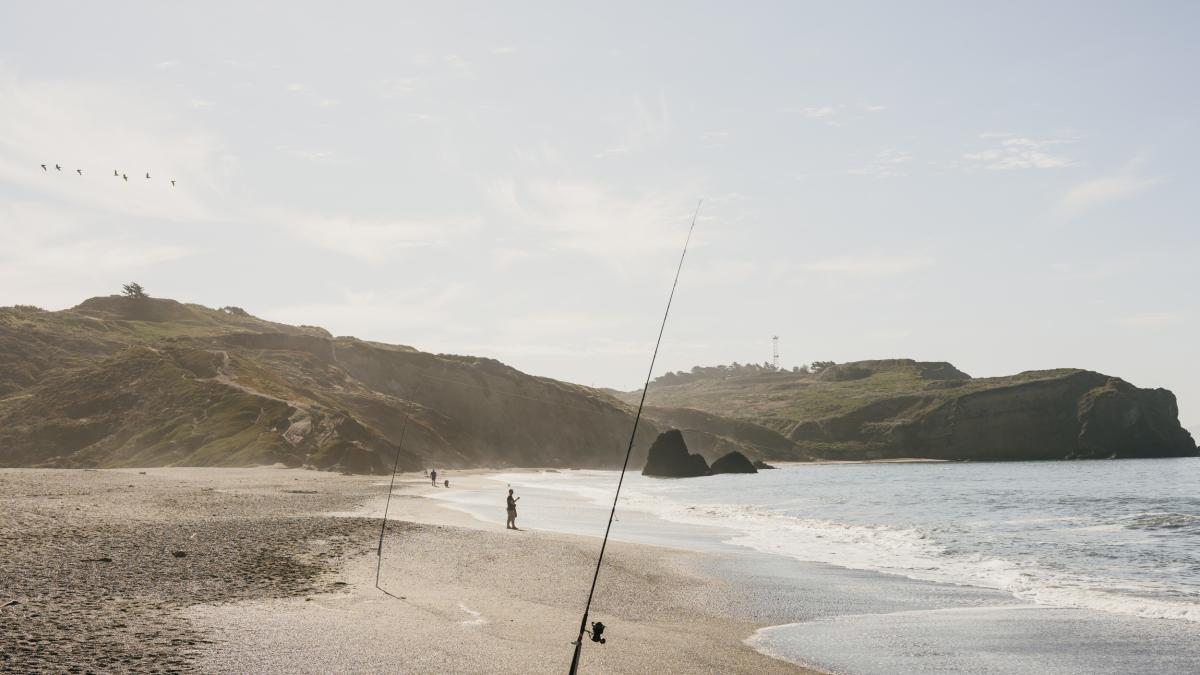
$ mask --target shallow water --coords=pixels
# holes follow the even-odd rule
[[[793,465],[759,474],[668,480],[627,475],[613,535],[616,539],[704,549],[748,549],[795,561],[817,562],[935,582],[995,589],[1029,608],[1062,610],[1047,614],[1006,606],[973,613],[903,612],[881,606],[878,613],[810,620],[761,632],[753,643],[764,651],[849,672],[1089,672],[1191,672],[1200,665],[1200,523],[1200,459],[1070,462],[829,465]],[[501,474],[494,477],[524,494],[521,522],[526,526],[593,535],[602,534],[617,475],[613,472],[575,471]],[[491,494],[454,495],[459,507],[499,523],[503,511],[490,505]],[[884,641],[857,640],[853,654],[844,648],[846,638],[864,630]],[[1097,631],[1106,636],[1103,650],[1078,637]],[[899,657],[911,651],[922,668]],[[972,646],[972,635],[990,638]],[[884,623],[896,630],[879,632]]]

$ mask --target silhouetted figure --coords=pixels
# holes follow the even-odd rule
[[[150,179],[151,177],[149,172],[148,171],[145,175],[146,180],[147,179]]]
[[[431,482],[432,486],[436,487],[437,485],[437,474],[436,470],[432,470],[430,474],[431,478]]]
[[[121,176],[125,182],[129,182],[128,181],[127,175],[122,173]]]
[[[80,169],[76,169],[77,174],[81,176],[82,174],[82,170]]]
[[[173,188],[176,184],[176,180],[172,179],[170,182]]]
[[[120,175],[118,171],[114,169],[113,174],[114,177],[119,177]]]
[[[60,165],[56,164],[55,165],[56,170],[61,171],[62,169],[62,167]]]
[[[44,171],[48,171],[47,165],[45,164],[41,164],[41,169],[42,167]]]
[[[513,489],[510,488],[508,492],[507,501],[507,518],[506,529],[518,529],[515,524],[517,513],[516,502],[519,501],[519,497],[513,497]]]

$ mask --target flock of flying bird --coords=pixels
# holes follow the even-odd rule
[[[113,176],[122,178],[126,182],[128,182],[128,178],[126,174],[114,169],[113,172]],[[53,165],[56,170],[61,172],[63,170],[62,166],[58,164]],[[48,173],[48,164],[40,164],[41,168]],[[74,169],[78,175],[83,176],[83,169]],[[170,179],[171,187],[175,187],[176,183],[176,179]],[[145,177],[146,180],[150,180],[152,175],[148,172],[146,172]]]

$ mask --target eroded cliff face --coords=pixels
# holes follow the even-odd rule
[[[622,463],[633,424],[633,410],[620,402],[585,387],[528,375],[492,359],[397,350],[385,345],[340,338],[334,343],[337,362],[350,376],[374,392],[410,400],[437,413],[445,448],[429,448],[428,455],[441,457],[445,466],[545,466],[575,468],[614,468]],[[634,451],[634,461],[641,461],[658,431],[654,422],[642,419]],[[372,411],[360,405],[354,409],[365,421],[376,419]]]
[[[652,402],[668,401],[754,422],[777,432],[795,445],[795,452],[759,453],[764,458],[797,459],[806,457],[838,459],[924,458],[954,460],[1019,460],[1197,456],[1194,439],[1180,424],[1174,394],[1164,389],[1140,389],[1123,380],[1094,372],[1070,369],[1027,372],[1012,377],[973,379],[946,363],[887,360],[840,364],[815,375],[776,373],[754,378],[726,378],[706,387],[696,382],[649,393]],[[654,415],[686,425],[695,415],[652,409]]]
[[[1188,432],[1178,423],[1178,410],[1173,393],[1162,389],[1139,389],[1122,380],[1089,371],[1082,371],[1060,378],[1020,384],[972,393],[947,401],[912,422],[897,424],[880,436],[880,453],[899,453],[931,458],[983,460],[1167,457],[1196,455],[1196,445]],[[865,435],[871,435],[871,427],[865,427]]]

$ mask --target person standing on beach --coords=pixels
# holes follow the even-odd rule
[[[430,473],[432,486],[436,487],[437,485],[437,474],[436,470],[432,470]]]
[[[516,530],[515,520],[517,516],[516,502],[520,499],[513,496],[513,489],[510,488],[508,492],[507,501],[507,521],[506,528]]]

